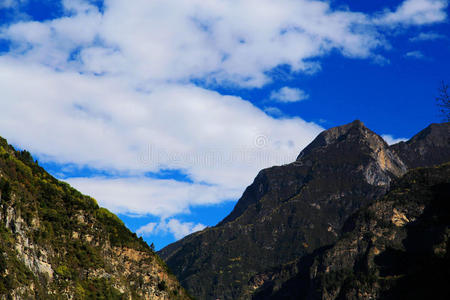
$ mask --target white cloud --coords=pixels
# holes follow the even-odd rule
[[[421,41],[427,41],[440,39],[444,39],[447,37],[444,35],[432,32],[423,32],[418,35],[414,37],[410,38],[410,41],[416,42]]]
[[[304,100],[310,97],[309,96],[309,95],[302,90],[297,88],[283,87],[276,91],[272,91],[271,96],[270,94],[270,99],[275,101],[287,103],[292,102],[296,102]]]
[[[261,86],[272,79],[265,72],[282,64],[288,64],[294,72],[317,70],[318,61],[311,61],[335,49],[350,57],[372,57],[376,48],[385,45],[384,39],[374,24],[421,24],[442,21],[445,17],[444,2],[429,0],[407,0],[394,12],[387,12],[375,18],[371,16],[349,11],[333,11],[327,3],[319,1],[291,0],[207,1],[200,0],[180,1],[173,0],[133,1],[132,5],[123,1],[115,0],[108,1],[103,14],[86,1],[63,1],[65,9],[75,15],[41,23],[22,22],[3,29],[1,37],[14,41],[15,51],[24,60],[42,63],[60,69],[72,68],[77,71],[116,75],[140,81],[186,81],[196,77],[212,83],[232,82],[244,86]],[[79,51],[79,61],[66,61],[74,51]]]
[[[421,25],[444,21],[446,19],[447,15],[445,11],[448,5],[447,0],[406,0],[399,5],[395,11],[391,11],[387,10],[377,18],[375,19],[375,23],[382,25],[396,26],[399,25]]]
[[[176,239],[180,239],[188,235],[197,231],[203,230],[206,226],[200,223],[195,224],[191,222],[181,222],[178,220],[173,218],[168,221],[163,220],[159,223],[150,223],[139,228],[136,232],[138,235],[142,235],[146,236],[154,234],[169,233],[173,234]]]
[[[387,134],[383,134],[382,137],[386,142],[388,145],[392,145],[403,141],[407,142],[406,141],[409,139],[405,138],[395,138],[391,135]]]
[[[416,50],[417,51],[411,51],[406,53],[405,56],[406,57],[410,58],[421,59],[425,58],[424,54],[420,51]]]
[[[136,230],[136,233],[141,236],[147,236],[155,233],[155,228],[157,227],[157,223],[153,222],[151,222],[147,224],[143,226],[142,226]]]
[[[214,184],[225,184],[233,186],[238,182],[248,183],[259,168],[294,159],[298,151],[309,143],[322,128],[297,118],[278,120],[270,117],[247,101],[237,97],[226,96],[191,85],[169,85],[147,86],[148,92],[137,91],[121,78],[90,76],[66,72],[60,73],[41,66],[24,63],[14,59],[0,58],[0,68],[9,72],[0,73],[0,85],[3,95],[1,106],[3,115],[0,121],[1,133],[13,142],[41,155],[41,159],[48,159],[63,163],[71,162],[80,165],[88,165],[93,168],[135,173],[156,171],[161,168],[184,169],[196,181],[204,181]],[[255,139],[262,133],[272,140],[263,150],[272,157],[264,161],[244,161],[239,157],[256,158],[262,149],[255,147]],[[205,158],[214,160],[204,162]]]
[[[225,201],[237,199],[241,195],[242,190],[238,188],[230,188],[205,184],[184,182],[174,180],[158,179],[154,179],[142,177],[120,178],[113,178],[95,177],[93,178],[70,178],[66,181],[76,188],[96,198],[101,206],[106,207],[115,213],[139,215],[147,215],[149,214],[163,218],[167,218],[180,213],[188,213],[191,206],[215,204]]]

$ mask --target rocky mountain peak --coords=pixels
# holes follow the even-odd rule
[[[356,120],[348,124],[328,129],[324,131],[299,154],[296,163],[303,163],[311,161],[311,157],[320,157],[320,159],[330,155],[335,156],[339,153],[340,157],[360,157],[364,156],[372,158],[369,163],[360,165],[358,169],[363,169],[368,183],[376,185],[388,185],[390,180],[387,175],[391,174],[397,177],[403,175],[407,168],[395,152],[391,150],[386,142],[378,135],[369,129],[360,120]]]
[[[301,152],[297,158],[299,160],[313,151],[319,151],[331,145],[342,143],[353,143],[355,146],[361,143],[367,143],[372,149],[376,151],[382,148],[387,148],[388,146],[383,139],[364,125],[359,119],[352,122],[344,125],[331,128],[322,132]]]
[[[407,169],[405,165],[398,156],[391,150],[386,142],[378,135],[369,129],[358,119],[350,123],[323,131],[300,153],[295,162],[284,166],[277,166],[262,170],[256,177],[253,183],[246,190],[234,209],[219,225],[236,220],[250,206],[256,204],[267,195],[282,192],[277,198],[282,202],[298,193],[307,182],[317,180],[325,174],[346,174],[346,176],[357,176],[364,179],[365,183],[383,189],[382,194],[388,188],[393,177],[398,177],[404,174]]]

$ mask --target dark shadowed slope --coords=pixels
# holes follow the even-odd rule
[[[439,167],[414,170],[405,175],[390,193],[385,197],[359,212],[348,221],[344,237],[330,249],[317,258],[310,270],[310,275],[312,282],[310,291],[313,298],[332,299],[348,299],[352,298],[379,299],[450,299],[450,290],[448,283],[450,272],[449,240],[450,233],[450,163]]]
[[[392,150],[397,153],[404,163],[410,168],[423,167],[441,163],[448,161],[450,154],[450,122],[439,124],[432,124],[420,132],[408,141],[399,143],[391,146]]]
[[[296,162],[286,165],[262,170],[244,193],[229,216],[216,226],[191,235],[165,248],[159,252],[186,288],[200,299],[233,299],[246,298],[270,279],[268,275],[272,269],[308,256],[323,247],[335,243],[340,235],[345,220],[359,208],[368,204],[386,193],[391,183],[406,172],[408,164],[402,161],[395,147],[389,147],[382,138],[367,128],[359,120],[349,124],[324,131],[307,147],[301,152]],[[449,157],[431,155],[424,160],[424,164],[436,164]],[[428,151],[435,152],[436,143],[428,145],[425,141],[424,146]],[[448,124],[436,124],[440,132],[445,132],[441,127],[448,128]],[[421,139],[427,139],[426,131]],[[448,143],[444,144],[443,148],[448,149]]]
[[[450,273],[450,163],[437,167],[416,169],[407,173],[386,196],[354,214],[346,223],[344,233],[341,239],[331,247],[318,251],[315,256],[285,265],[270,273],[271,277],[254,295],[252,299],[324,299],[328,300],[341,299],[450,299],[450,291],[448,284]]]

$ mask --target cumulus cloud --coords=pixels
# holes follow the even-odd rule
[[[258,169],[293,159],[299,150],[308,144],[322,128],[297,118],[279,120],[272,118],[248,102],[238,97],[226,96],[191,85],[171,84],[148,86],[146,91],[138,91],[122,78],[91,76],[75,73],[60,73],[39,65],[33,65],[14,59],[2,57],[0,61],[0,68],[9,70],[0,74],[0,85],[4,99],[1,103],[3,115],[0,121],[1,133],[12,142],[41,155],[41,159],[65,163],[69,162],[94,168],[138,174],[161,169],[184,169],[194,181],[235,186],[237,182],[248,183]],[[271,141],[262,148],[255,145],[255,141],[262,134]],[[259,157],[262,151],[267,155]]]
[[[271,93],[270,98],[272,100],[285,103],[302,101],[310,97],[309,96],[309,95],[302,90],[297,88],[283,87],[278,90]]]
[[[107,207],[115,213],[138,215],[145,215],[149,214],[159,216],[163,219],[181,213],[188,213],[191,206],[215,204],[225,201],[233,200],[239,197],[242,192],[241,188],[230,188],[222,186],[216,186],[208,184],[182,182],[174,180],[158,179],[154,179],[142,177],[120,178],[110,178],[100,177],[86,178],[83,177],[79,178],[69,178],[67,181],[74,187],[91,195],[95,196],[101,206]]]
[[[391,135],[387,134],[385,134],[381,136],[386,142],[388,145],[392,145],[403,141],[405,142],[409,139],[405,138],[395,138]]]
[[[21,59],[35,61],[57,68],[72,68],[81,72],[100,74],[123,75],[139,80],[168,81],[186,81],[196,78],[219,84],[229,82],[245,86],[259,87],[270,81],[266,71],[283,64],[289,65],[294,72],[317,70],[317,61],[310,62],[334,49],[349,57],[369,57],[376,48],[386,44],[373,24],[422,24],[441,21],[445,18],[444,1],[422,0],[406,0],[395,12],[385,12],[382,16],[374,17],[350,11],[333,11],[327,3],[319,1],[292,0],[208,1],[195,0],[179,2],[175,0],[133,1],[133,5],[119,0],[110,0],[103,13],[86,1],[73,1],[63,1],[63,8],[74,15],[41,23],[35,22],[21,22],[2,29],[1,37],[12,41],[16,53],[24,54]],[[75,51],[77,59],[72,60]]]
[[[176,239],[180,239],[188,235],[197,231],[203,230],[206,226],[200,223],[195,224],[191,222],[180,222],[179,220],[172,218],[172,219],[158,223],[150,223],[139,228],[136,232],[139,235],[145,236],[163,233],[169,233],[173,234]]]
[[[395,11],[391,11],[387,10],[383,13],[379,15],[379,17],[375,19],[375,23],[382,25],[396,26],[397,25],[420,25],[429,24],[442,21],[446,19],[447,15],[445,11],[448,5],[447,0],[406,0],[398,6]]]

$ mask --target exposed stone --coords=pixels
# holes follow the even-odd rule
[[[408,222],[409,224],[409,220],[404,213],[399,212],[396,208],[393,208],[393,215],[391,219],[391,220],[396,226],[400,227],[405,226]]]

